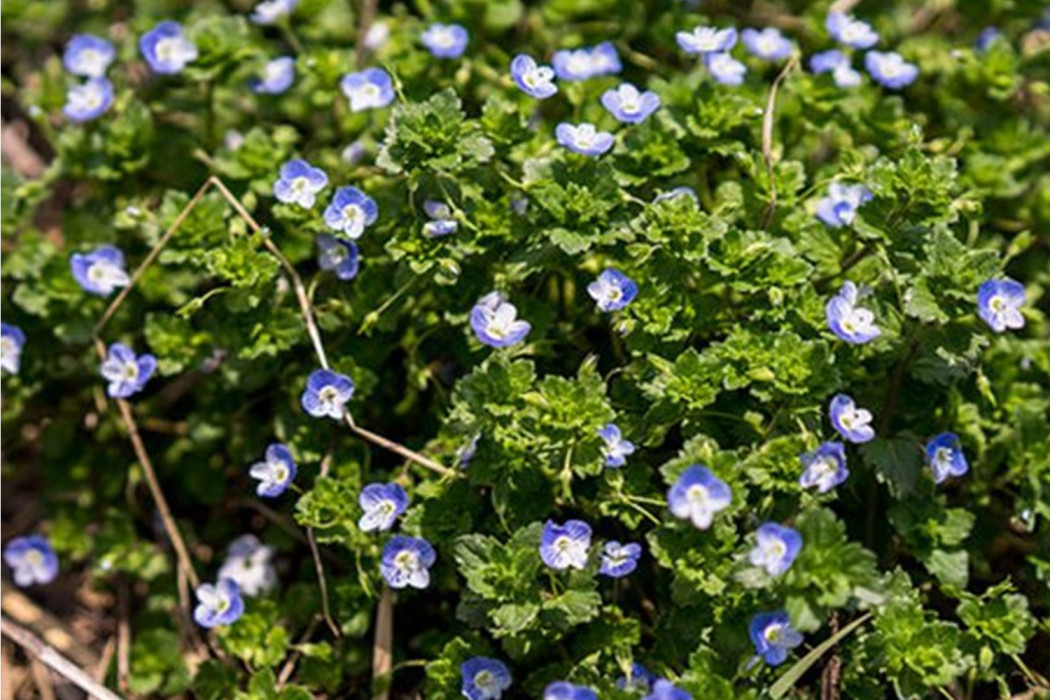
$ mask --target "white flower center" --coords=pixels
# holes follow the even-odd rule
[[[1008,310],[1009,305],[1003,297],[999,295],[995,295],[990,299],[989,304],[990,309],[995,313],[1002,313]]]
[[[123,367],[123,377],[128,381],[133,381],[139,376],[139,369],[137,363],[133,362],[126,362]]]
[[[39,567],[43,564],[44,558],[42,553],[36,549],[31,549],[24,555],[24,562],[34,569]]]
[[[318,391],[318,395],[321,401],[329,404],[334,403],[338,396],[337,390],[332,386],[328,385]]]
[[[404,573],[410,573],[414,571],[418,568],[418,559],[416,554],[411,551],[405,550],[398,553],[395,558],[394,563],[395,567]]]
[[[353,204],[345,206],[342,210],[342,217],[350,225],[354,224],[363,217],[363,212],[359,205]]]
[[[776,646],[780,641],[782,636],[783,630],[781,625],[777,624],[768,627],[764,630],[763,635],[768,643]]]
[[[709,496],[708,490],[703,485],[692,485],[687,492],[687,499],[694,508],[702,509],[706,509],[708,504]]]

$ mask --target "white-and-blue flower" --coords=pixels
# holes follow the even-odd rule
[[[611,133],[597,130],[592,123],[583,123],[576,125],[564,122],[557,125],[555,132],[557,142],[561,145],[576,153],[589,156],[598,156],[610,150],[614,144],[614,138]]]
[[[638,296],[638,285],[630,278],[615,268],[606,268],[597,279],[589,284],[587,288],[588,293],[595,301],[599,310],[606,312],[616,311],[624,308]]]
[[[875,431],[870,425],[873,418],[872,414],[869,410],[857,407],[854,401],[849,395],[839,393],[833,397],[829,406],[829,416],[834,429],[847,441],[858,444],[867,442],[875,438]]]
[[[254,597],[272,590],[277,584],[276,571],[271,560],[274,553],[273,548],[264,544],[253,534],[245,534],[232,541],[228,547],[226,559],[219,569],[218,579],[229,579],[234,581],[243,595]]]
[[[631,691],[640,691],[648,693],[653,683],[659,679],[657,675],[653,673],[641,664],[637,662],[633,662],[630,669],[629,675],[625,675],[618,678],[616,682],[616,687],[622,690]]]
[[[459,448],[456,452],[456,460],[460,468],[466,469],[476,453],[478,444],[481,437],[481,433],[477,433],[466,443]]]
[[[608,90],[601,96],[601,104],[619,121],[625,123],[642,123],[661,106],[661,99],[652,91],[640,91],[633,85],[629,83],[623,83],[618,88]]]
[[[463,26],[456,24],[445,24],[435,23],[426,29],[421,36],[422,44],[437,58],[458,58],[464,53],[469,41],[469,33]]]
[[[284,493],[294,480],[297,474],[297,466],[289,449],[286,445],[279,443],[272,443],[266,450],[263,461],[257,462],[250,467],[249,475],[260,482],[255,490],[260,497],[275,498]]]
[[[415,537],[396,535],[389,540],[384,547],[380,564],[381,573],[391,588],[398,589],[409,587],[424,589],[430,584],[430,575],[429,568],[436,562],[436,554],[432,546],[424,539]]]
[[[355,387],[354,383],[348,376],[326,369],[319,369],[312,372],[308,379],[306,387],[301,396],[301,404],[304,410],[310,415],[318,418],[327,417],[337,420],[342,420],[345,405],[352,397]]]
[[[198,587],[195,592],[198,603],[194,610],[194,619],[201,627],[210,628],[231,624],[241,617],[244,611],[244,604],[237,583],[231,579],[221,579],[215,584],[203,584]]]
[[[358,528],[364,532],[388,530],[392,528],[397,518],[408,508],[409,498],[405,490],[399,483],[373,483],[365,486],[359,496],[358,501],[364,513],[358,521]]]
[[[733,28],[720,29],[713,27],[698,26],[690,31],[678,31],[675,39],[682,50],[690,54],[707,54],[727,52],[737,43],[737,31]]]
[[[825,26],[831,36],[840,43],[854,48],[865,49],[872,47],[879,41],[879,36],[868,23],[854,18],[842,12],[831,12],[826,16]]]
[[[439,237],[451,234],[458,230],[458,221],[454,219],[451,207],[444,202],[433,200],[426,200],[424,204],[424,211],[431,220],[424,224],[422,232],[429,237]]]
[[[977,297],[978,314],[988,325],[993,331],[1001,333],[1008,329],[1021,329],[1026,325],[1021,309],[1025,301],[1025,289],[1022,284],[1012,279],[988,279],[979,286]]]
[[[543,694],[543,700],[598,700],[598,694],[594,689],[587,686],[578,685],[565,681],[556,681],[547,685]]]
[[[121,343],[112,343],[109,348],[107,357],[100,367],[101,376],[108,381],[107,392],[111,398],[128,398],[142,389],[155,371],[157,364],[156,358],[151,354],[145,353],[137,357],[132,349]]]
[[[779,576],[789,569],[799,553],[803,543],[799,532],[789,527],[783,526],[773,522],[767,522],[760,526],[756,532],[756,543],[748,555],[748,560],[752,565],[763,569],[771,576]]]
[[[4,562],[11,568],[14,583],[21,588],[36,584],[47,584],[56,578],[59,570],[59,561],[48,540],[40,535],[29,535],[11,539],[4,548],[3,555]]]
[[[580,81],[599,76],[619,73],[623,69],[618,54],[612,42],[604,42],[596,46],[580,48],[572,50],[564,49],[555,52],[552,57],[552,65],[558,80],[573,81]]]
[[[72,86],[68,91],[66,101],[63,107],[63,112],[68,119],[75,123],[81,123],[95,119],[107,111],[113,101],[113,87],[110,81],[104,77],[93,77],[81,84]]]
[[[849,56],[837,49],[833,49],[813,54],[809,62],[811,71],[816,74],[820,74],[828,72],[832,73],[832,80],[837,86],[845,88],[859,86],[862,81],[862,75],[852,67]]]
[[[680,186],[654,196],[653,204],[678,198],[683,196],[692,199],[695,203],[699,204],[699,198],[696,192],[692,187],[686,186]]]
[[[74,253],[70,258],[71,271],[78,284],[87,292],[102,296],[109,296],[115,289],[127,286],[131,281],[125,269],[125,259],[121,250],[111,245],[103,245],[88,253]]]
[[[600,563],[599,574],[610,577],[617,578],[626,576],[634,571],[637,567],[642,550],[641,544],[635,543],[622,544],[614,540],[606,543],[603,548]]]
[[[599,429],[598,434],[604,442],[602,453],[607,467],[616,468],[622,467],[626,462],[627,457],[635,452],[635,444],[623,438],[621,431],[615,423],[609,423]]]
[[[375,222],[378,216],[378,207],[375,201],[356,187],[348,186],[339,188],[335,193],[331,202],[324,212],[324,219],[327,226],[332,229],[342,233],[350,239],[357,239],[362,236],[366,228]]]
[[[177,22],[168,20],[158,23],[153,29],[142,36],[139,41],[140,51],[153,72],[160,74],[174,74],[181,71],[198,57],[198,50],[195,44],[183,34],[183,26]]]
[[[531,329],[531,323],[517,318],[517,308],[503,298],[502,294],[494,291],[481,298],[472,309],[470,315],[470,324],[477,338],[486,345],[499,348],[512,346],[522,341]]]
[[[328,185],[328,177],[324,170],[315,167],[303,159],[293,159],[283,164],[278,177],[273,187],[273,194],[277,200],[284,203],[293,204],[309,209],[313,207],[316,201],[317,194]]]
[[[709,72],[716,82],[724,85],[733,86],[741,85],[745,78],[747,70],[745,65],[731,56],[727,51],[717,53],[705,54],[705,64]]]
[[[933,473],[935,483],[939,484],[953,476],[962,476],[968,472],[969,466],[957,435],[950,432],[945,432],[932,439],[926,446],[925,450],[928,463]]]
[[[895,52],[887,52],[869,51],[864,58],[865,67],[874,80],[886,88],[899,89],[909,85],[916,80],[919,74],[919,70],[917,66],[904,60],[902,56]]]
[[[558,89],[554,82],[555,72],[551,67],[539,64],[530,56],[523,54],[518,54],[512,61],[510,65],[511,76],[519,88],[528,95],[540,99],[546,99],[557,93]]]
[[[63,57],[63,64],[67,71],[75,75],[91,78],[103,77],[116,56],[115,48],[109,41],[90,34],[78,34],[73,36],[66,46]]]
[[[800,645],[803,640],[802,635],[793,628],[786,612],[780,611],[755,614],[751,620],[749,627],[749,634],[756,650],[757,655],[764,659],[769,666],[777,666],[783,663],[787,658],[789,651]]]
[[[753,55],[766,60],[781,60],[790,56],[794,48],[793,43],[774,27],[761,29],[747,28],[741,32],[741,41]]]
[[[256,24],[265,26],[277,24],[292,13],[298,4],[298,0],[266,0],[256,5],[253,12],[250,17],[251,21]]]
[[[1003,36],[996,26],[988,26],[981,31],[974,42],[974,49],[979,52],[985,52],[997,40]]]
[[[873,311],[857,305],[860,297],[859,291],[853,281],[845,281],[837,294],[829,300],[826,306],[826,318],[829,329],[838,337],[847,342],[858,344],[870,342],[881,335],[881,331],[875,323]]]
[[[731,503],[732,495],[730,487],[707,468],[701,465],[693,465],[684,470],[669,490],[667,497],[670,511],[677,518],[691,521],[694,526],[703,531],[709,528],[716,513],[728,507]]]
[[[290,56],[283,56],[268,61],[263,67],[261,75],[250,80],[249,84],[252,90],[258,94],[265,94],[276,95],[286,92],[293,84],[295,77],[295,59]]]
[[[325,233],[318,235],[316,240],[318,251],[318,265],[322,270],[334,272],[339,279],[346,281],[353,279],[357,275],[359,268],[359,252],[357,246],[354,242]]]
[[[0,368],[10,374],[18,374],[20,368],[21,356],[26,340],[24,332],[17,326],[0,321]]]
[[[819,200],[816,205],[816,216],[829,227],[836,228],[852,225],[855,220],[858,209],[873,198],[869,189],[863,185],[848,185],[833,181],[829,186],[827,196]]]
[[[372,67],[361,71],[348,74],[343,77],[340,83],[341,90],[347,98],[352,112],[357,112],[369,109],[386,107],[396,98],[391,77],[385,70]]]
[[[831,490],[845,481],[849,475],[844,444],[836,441],[829,441],[821,444],[815,449],[800,456],[803,472],[799,479],[799,484],[804,488],[816,487],[817,491],[822,494]]]
[[[689,692],[676,686],[671,681],[661,678],[655,680],[652,684],[650,693],[642,700],[693,700]]]
[[[587,564],[588,554],[591,543],[592,529],[585,521],[571,519],[560,525],[549,519],[544,525],[539,548],[540,558],[548,566],[556,570],[577,569],[584,569]]]
[[[461,666],[462,687],[460,693],[469,700],[498,700],[504,691],[508,689],[512,682],[512,677],[509,669],[503,662],[497,659],[485,657],[473,657],[464,662]]]

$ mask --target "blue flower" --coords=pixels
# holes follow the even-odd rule
[[[456,454],[458,463],[461,468],[466,468],[474,457],[476,453],[478,443],[482,433],[477,433],[464,445],[458,449]]]
[[[849,57],[837,48],[814,54],[810,59],[810,68],[816,74],[831,72],[833,80],[837,86],[845,88],[858,86],[862,81],[862,75],[857,71],[853,69]]]
[[[661,99],[653,92],[649,91],[641,92],[633,85],[629,83],[623,83],[618,88],[608,90],[601,96],[601,104],[619,121],[625,123],[640,123],[644,121],[660,107]]]
[[[328,176],[322,169],[311,166],[308,162],[302,159],[293,159],[283,164],[280,171],[279,176],[273,187],[273,194],[278,201],[290,204],[296,204],[308,210],[314,206],[317,194],[328,185]]]
[[[252,465],[249,471],[251,477],[260,481],[256,490],[257,495],[261,497],[274,498],[278,497],[291,485],[297,474],[297,466],[288,447],[280,443],[275,443],[268,446],[263,460]]]
[[[589,123],[584,123],[577,125],[564,122],[556,127],[555,134],[558,143],[572,151],[586,156],[598,156],[608,151],[614,144],[614,136],[608,132],[598,131],[594,125]]]
[[[109,41],[93,35],[85,34],[79,34],[73,36],[66,46],[63,58],[63,63],[67,71],[75,75],[92,78],[103,77],[117,54],[113,46]]]
[[[229,544],[226,557],[218,572],[218,579],[228,578],[234,581],[243,595],[252,597],[266,593],[277,586],[277,574],[272,562],[274,551],[272,547],[265,545],[253,534],[245,534],[235,539]]]
[[[366,148],[364,144],[361,140],[356,140],[344,148],[341,153],[341,158],[343,162],[349,165],[356,165],[366,154]]]
[[[250,18],[253,23],[260,25],[272,25],[277,23],[292,13],[298,4],[298,0],[267,0],[257,4]]]
[[[345,240],[326,233],[318,236],[316,240],[318,251],[318,264],[322,270],[333,271],[339,279],[345,281],[353,279],[357,275],[359,268],[359,252],[357,246],[354,242]]]
[[[125,259],[121,250],[111,245],[104,245],[86,254],[74,253],[69,260],[74,278],[85,291],[102,296],[109,296],[116,288],[127,286],[131,281],[125,270]]]
[[[831,12],[826,16],[825,26],[831,36],[837,41],[853,48],[866,49],[875,45],[879,40],[879,35],[865,22],[853,18],[841,12]]]
[[[638,286],[635,282],[618,270],[611,268],[606,268],[596,280],[588,285],[587,289],[588,293],[595,301],[599,309],[604,312],[610,312],[622,309],[635,299],[638,293]]]
[[[618,678],[616,682],[616,687],[622,690],[633,691],[643,691],[648,692],[652,684],[659,678],[651,672],[640,663],[633,662],[630,671],[629,676],[625,675]]]
[[[499,348],[512,346],[522,341],[532,328],[527,321],[517,319],[517,308],[505,300],[499,292],[491,292],[479,300],[470,312],[470,324],[477,338],[486,345]]]
[[[231,624],[240,618],[244,611],[244,603],[238,586],[234,580],[227,578],[222,578],[215,584],[202,584],[195,591],[198,603],[194,610],[194,620],[203,627],[208,628]]]
[[[169,20],[158,23],[155,27],[140,38],[139,43],[140,51],[153,72],[160,74],[174,74],[179,72],[198,57],[197,46],[183,35],[183,28],[179,23]]]
[[[431,220],[424,224],[423,230],[425,235],[432,237],[438,237],[448,235],[455,232],[458,228],[458,221],[452,218],[453,214],[451,209],[446,203],[428,199],[424,204],[425,213]]]
[[[653,204],[678,198],[684,196],[691,198],[695,202],[699,205],[699,199],[694,189],[688,186],[680,186],[659,194],[653,199]]]
[[[670,510],[677,518],[690,520],[694,526],[702,530],[709,528],[716,513],[728,507],[731,501],[732,495],[730,487],[716,476],[707,468],[701,465],[693,465],[684,470],[669,490],[667,497]]]
[[[509,688],[512,682],[512,676],[507,666],[501,661],[497,659],[484,657],[474,657],[464,662],[461,666],[462,686],[462,694],[469,700],[496,700],[501,697],[502,693]]]
[[[749,553],[748,558],[750,563],[754,566],[762,568],[771,576],[777,576],[785,572],[789,569],[802,547],[802,539],[800,534],[794,529],[771,522],[767,522],[760,526],[756,533],[756,545]]]
[[[836,182],[829,184],[828,195],[817,202],[816,209],[816,216],[829,227],[836,228],[852,225],[856,217],[857,211],[862,205],[872,199],[872,193],[863,185],[847,185]]]
[[[88,78],[83,84],[72,86],[67,93],[67,99],[62,111],[71,122],[81,123],[95,119],[102,115],[111,105],[113,100],[113,87],[109,80],[103,77]]]
[[[543,700],[598,700],[598,693],[590,687],[578,685],[565,681],[556,681],[547,685],[544,691]]]
[[[692,700],[692,696],[688,692],[683,689],[679,688],[669,681],[665,679],[657,679],[652,685],[651,693],[645,697],[644,700]]]
[[[677,31],[676,36],[677,43],[684,52],[691,54],[706,54],[728,52],[737,42],[737,32],[734,28],[720,29],[712,27],[697,26],[692,31]]]
[[[938,485],[952,476],[962,476],[968,472],[969,466],[957,435],[950,432],[945,432],[935,437],[927,444],[925,449],[927,460],[932,471],[935,481]]]
[[[743,63],[735,59],[728,52],[705,54],[705,65],[712,76],[718,83],[731,86],[737,86],[743,83],[747,69]]]
[[[364,513],[358,522],[359,529],[364,532],[388,530],[393,526],[397,517],[404,513],[409,503],[409,498],[403,487],[397,483],[373,483],[364,487],[359,496],[358,501]]]
[[[547,99],[558,92],[558,88],[553,82],[555,75],[554,70],[548,66],[539,64],[530,56],[523,54],[519,54],[512,61],[510,65],[511,76],[519,88],[528,95],[540,99]]]
[[[799,456],[804,470],[799,479],[799,484],[804,488],[816,487],[819,493],[826,493],[845,481],[849,475],[844,444],[836,441],[829,441],[821,444],[814,450]]]
[[[128,347],[120,343],[114,343],[109,346],[108,356],[101,366],[101,374],[108,382],[107,393],[112,398],[127,398],[141,390],[155,371],[157,363],[156,358],[151,354],[145,353],[139,357]]]
[[[641,545],[636,543],[621,544],[617,541],[609,541],[604,545],[601,558],[599,573],[606,576],[617,578],[626,576],[634,571],[637,567],[642,550]]]
[[[881,330],[875,325],[873,312],[865,308],[858,307],[859,293],[855,284],[850,281],[845,281],[837,294],[829,300],[826,306],[826,319],[830,330],[837,336],[844,341],[856,344],[867,343],[881,335]]]
[[[857,407],[853,399],[846,394],[838,394],[833,397],[829,407],[829,414],[831,422],[836,431],[845,439],[854,443],[864,443],[874,439],[875,431],[870,425],[873,417],[870,411]]]
[[[301,396],[301,405],[307,413],[314,417],[328,417],[338,420],[342,419],[345,405],[353,395],[355,387],[354,383],[348,376],[326,369],[319,369],[312,372],[308,379],[306,388]]]
[[[915,81],[919,74],[918,66],[907,62],[898,53],[890,52],[869,51],[865,56],[864,60],[865,66],[870,75],[879,83],[885,87],[892,89],[897,89],[905,87]]]
[[[362,71],[348,74],[341,79],[340,88],[349,101],[349,105],[352,113],[374,108],[381,108],[390,104],[396,98],[391,77],[385,70],[373,67]]]
[[[0,321],[0,368],[11,374],[18,374],[20,366],[21,355],[26,339],[24,332],[17,326]]]
[[[783,610],[774,612],[760,613],[752,617],[749,627],[749,634],[754,645],[758,656],[762,657],[770,666],[777,666],[783,663],[787,658],[789,651],[802,643],[803,636],[792,627],[789,616]]]
[[[14,582],[19,588],[37,584],[47,584],[56,578],[59,570],[59,561],[48,540],[39,534],[12,538],[6,545],[3,552],[4,562],[11,568]]]
[[[620,73],[622,69],[622,65],[617,50],[611,41],[606,41],[599,44],[591,49],[592,77],[596,77],[604,75],[614,75]]]
[[[288,56],[283,56],[268,61],[263,67],[261,76],[253,78],[249,82],[251,89],[258,94],[267,94],[274,95],[283,93],[289,89],[294,82],[295,74],[295,58]]]
[[[761,30],[749,28],[745,29],[741,32],[741,39],[743,43],[751,53],[760,58],[767,60],[780,60],[790,56],[794,48],[792,42],[781,34],[776,28],[769,27]]]
[[[571,519],[560,525],[550,520],[545,523],[542,533],[539,551],[542,561],[548,566],[556,570],[575,569],[583,569],[587,566],[588,552],[591,543],[592,529],[587,523],[580,520]]]
[[[341,232],[351,239],[357,239],[362,236],[366,227],[374,223],[378,216],[378,207],[374,200],[355,187],[350,186],[339,188],[334,194],[333,199],[324,212],[325,223],[333,230]]]
[[[556,51],[552,58],[552,65],[559,80],[574,81],[580,81],[599,76],[620,73],[622,66],[617,51],[611,42],[604,42],[596,47]]]
[[[604,442],[602,451],[606,466],[614,468],[622,467],[626,461],[626,457],[635,452],[635,444],[623,438],[619,427],[613,423],[609,423],[597,431]]]
[[[979,316],[996,332],[1001,333],[1008,329],[1022,329],[1025,324],[1025,319],[1021,312],[1021,308],[1025,301],[1025,289],[1022,284],[1012,279],[1006,278],[1001,280],[991,279],[986,281],[981,284],[978,290],[977,300]]]
[[[409,586],[419,589],[425,589],[430,583],[429,568],[436,562],[436,554],[432,546],[424,539],[415,537],[396,535],[389,540],[383,550],[380,566],[382,575],[391,588],[400,589]]]
[[[469,41],[469,32],[459,24],[447,24],[434,23],[421,36],[422,44],[437,58],[458,58],[463,54]]]
[[[994,26],[988,26],[980,32],[974,43],[975,50],[979,52],[985,52],[998,39],[1002,36],[998,29]]]

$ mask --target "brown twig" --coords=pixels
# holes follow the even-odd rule
[[[128,597],[128,583],[122,580],[118,582],[118,616],[117,639],[117,683],[122,692],[127,693],[129,688],[131,636],[130,621],[130,609]]]
[[[837,649],[833,649],[825,665],[821,678],[821,700],[839,700],[841,696],[841,688],[840,690],[842,661]],[[837,634],[839,630],[838,614],[832,611],[829,623],[831,635]]]
[[[328,590],[323,561],[316,540],[313,527],[308,527],[306,531],[309,546],[313,560],[322,598],[322,612],[326,625],[335,637],[341,637],[341,631],[334,621],[331,615]],[[333,448],[329,449],[320,463],[319,478],[327,477],[333,455]]]
[[[365,51],[367,49],[365,40],[374,20],[378,4],[378,0],[362,0],[362,7],[360,17],[360,21],[356,38],[355,55],[356,70],[361,70]]]
[[[27,179],[33,180],[38,179],[42,176],[46,168],[46,162],[33,149],[28,143],[26,125],[22,122],[9,123],[5,119],[0,126],[0,150],[3,154],[3,158],[18,174]]]
[[[776,106],[776,100],[780,86],[797,64],[797,56],[792,55],[771,86],[763,116],[762,131],[762,151],[769,182],[770,202],[763,217],[762,228],[767,228],[772,220],[777,204],[777,194],[775,182],[773,157],[772,148],[773,128]]]
[[[86,646],[78,641],[68,626],[47,611],[41,608],[29,598],[19,591],[5,585],[0,594],[0,607],[5,615],[17,623],[24,626],[40,637],[48,644],[72,660],[78,665],[84,667],[95,667],[98,662],[94,653]]]
[[[290,679],[297,663],[302,654],[299,649],[295,649],[289,656],[285,663],[278,674],[276,687],[279,691]],[[300,638],[298,645],[306,644],[314,633],[321,619],[315,616],[311,620],[302,636]]]
[[[392,668],[393,624],[393,593],[389,587],[384,586],[377,606],[376,623],[373,650],[372,677],[372,700],[388,700],[390,687],[390,681],[388,677]]]

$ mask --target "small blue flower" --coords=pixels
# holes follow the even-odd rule
[[[477,338],[486,345],[499,348],[512,346],[522,341],[532,328],[527,321],[517,319],[517,308],[505,300],[499,292],[491,292],[479,300],[470,313],[470,324]]]
[[[501,697],[502,693],[509,688],[512,682],[512,677],[509,669],[503,662],[497,659],[484,657],[474,657],[464,662],[461,666],[462,686],[462,695],[469,700],[496,700]]]
[[[441,237],[455,232],[458,228],[458,221],[454,219],[452,210],[446,203],[428,199],[424,204],[424,210],[431,221],[425,223],[423,228],[424,234],[430,237]]]
[[[308,379],[306,388],[301,396],[301,405],[307,413],[314,417],[328,417],[338,420],[342,419],[345,405],[353,395],[355,387],[354,383],[348,376],[326,369],[319,369],[312,372]]]
[[[121,250],[111,245],[104,245],[86,254],[74,253],[70,259],[71,272],[78,283],[86,292],[108,297],[116,288],[127,286],[131,281],[125,269],[125,259]]]
[[[825,26],[831,36],[838,42],[854,48],[865,49],[872,47],[879,41],[879,35],[865,22],[853,18],[841,12],[831,12],[826,16]]]
[[[753,55],[766,60],[781,60],[790,56],[794,48],[792,42],[781,34],[776,28],[769,27],[761,30],[750,28],[744,29],[741,33],[741,41]]]
[[[327,233],[318,235],[316,240],[318,249],[318,263],[321,270],[333,271],[340,280],[349,281],[357,275],[359,268],[359,252],[357,246],[354,242],[342,239]]]
[[[917,66],[907,62],[898,53],[890,52],[869,51],[865,56],[864,60],[865,66],[872,78],[885,87],[892,89],[900,89],[914,82],[920,73]]]
[[[933,473],[935,483],[939,484],[952,476],[962,476],[968,472],[969,466],[957,435],[950,432],[945,432],[932,439],[925,447],[927,460]]]
[[[799,479],[799,484],[804,488],[816,487],[819,493],[826,493],[845,481],[849,475],[844,444],[836,441],[829,441],[821,444],[814,450],[799,456],[804,470]]]
[[[692,700],[692,696],[686,691],[676,686],[666,679],[658,679],[653,682],[651,692],[642,700]]]
[[[708,529],[712,523],[714,515],[730,505],[732,495],[730,487],[716,476],[707,468],[701,465],[693,465],[684,470],[669,490],[667,497],[670,511],[678,518],[690,520],[695,527],[702,530]]]
[[[88,78],[83,84],[72,86],[67,93],[67,99],[62,111],[69,120],[75,123],[81,123],[95,119],[107,111],[113,101],[113,87],[109,80],[103,77]]]
[[[836,431],[845,439],[853,443],[864,443],[874,439],[875,431],[870,425],[873,418],[872,413],[865,409],[857,407],[854,401],[850,396],[843,394],[838,394],[833,397],[829,407],[829,414],[831,422]]]
[[[373,483],[364,487],[359,496],[358,501],[364,513],[358,522],[359,529],[364,532],[389,530],[394,524],[397,518],[408,508],[409,498],[403,487],[397,483]]]
[[[288,56],[283,56],[268,61],[263,67],[261,76],[252,79],[248,82],[252,90],[258,94],[266,94],[275,95],[283,93],[289,89],[294,82],[295,74],[295,58]]]
[[[196,45],[183,35],[183,28],[179,23],[169,20],[158,23],[155,27],[140,38],[139,43],[140,51],[153,72],[160,74],[175,74],[184,69],[186,65],[197,59],[198,53]]]
[[[613,423],[609,423],[597,431],[604,443],[602,451],[606,467],[616,468],[621,467],[626,463],[626,457],[635,452],[635,444],[623,438],[619,427]]]
[[[676,32],[676,40],[682,50],[690,54],[706,54],[728,52],[737,42],[737,32],[734,28],[720,29],[712,27],[698,26],[689,32],[683,31]]]
[[[653,199],[653,204],[678,198],[684,196],[690,198],[699,205],[699,199],[694,189],[688,186],[680,186],[659,194]]]
[[[617,578],[626,576],[634,571],[637,567],[642,550],[642,545],[635,543],[622,544],[617,541],[609,541],[603,547],[599,572],[602,575]]]
[[[198,603],[194,610],[194,619],[201,627],[210,628],[231,624],[240,618],[244,611],[244,603],[238,586],[234,580],[227,578],[222,578],[215,584],[202,584],[195,591]]]
[[[361,139],[353,142],[344,148],[341,153],[341,159],[348,165],[356,165],[366,154],[366,148]]]
[[[629,676],[625,675],[618,678],[616,682],[616,687],[622,690],[633,691],[643,691],[648,693],[653,683],[658,680],[658,677],[641,664],[637,662],[633,662],[630,671]]]
[[[586,156],[596,156],[606,153],[614,144],[614,136],[608,132],[598,131],[594,125],[589,123],[584,123],[577,125],[564,122],[556,127],[555,134],[558,143],[572,151]]]
[[[386,107],[396,98],[391,77],[385,70],[373,67],[362,71],[348,74],[341,79],[340,88],[349,101],[349,105],[352,112],[357,112],[369,109]]]
[[[648,91],[641,92],[633,85],[629,83],[623,83],[618,88],[608,90],[601,96],[601,104],[619,121],[625,123],[640,123],[644,121],[659,108],[661,103],[660,99],[654,92]]]
[[[552,57],[552,65],[559,80],[572,81],[580,81],[599,76],[620,73],[622,66],[617,51],[611,42],[605,42],[595,47],[556,51]]]
[[[3,552],[4,562],[11,568],[14,582],[18,587],[25,587],[35,584],[47,584],[56,578],[59,570],[59,561],[48,540],[39,534],[12,538],[6,545]]]
[[[297,474],[297,466],[288,447],[280,443],[275,443],[268,446],[263,460],[252,465],[249,471],[251,477],[260,481],[256,490],[258,497],[275,498],[284,493],[294,480]]]
[[[860,294],[856,286],[852,281],[845,281],[837,294],[829,300],[826,306],[826,319],[830,330],[842,340],[855,344],[867,343],[881,335],[881,330],[875,325],[873,313],[868,309],[857,306]]]
[[[587,566],[588,552],[591,543],[592,529],[585,521],[571,519],[560,525],[550,520],[545,523],[542,533],[539,551],[541,558],[546,565],[556,570],[575,569],[583,569]]]
[[[731,56],[727,51],[720,53],[705,54],[705,64],[712,77],[720,84],[732,86],[737,86],[743,83],[747,70],[745,65]]]
[[[333,199],[324,212],[324,218],[326,225],[333,230],[341,232],[351,239],[357,239],[362,236],[366,227],[374,223],[378,216],[378,207],[374,200],[355,187],[349,186],[339,188],[334,194]]]
[[[264,594],[278,586],[277,574],[272,561],[274,548],[263,544],[254,534],[245,534],[235,539],[229,544],[226,557],[218,572],[218,579],[228,578],[234,581],[243,595],[252,597]]]
[[[422,44],[437,58],[458,58],[463,54],[469,41],[469,32],[459,24],[447,24],[434,23],[421,36]]]
[[[283,164],[278,177],[273,187],[273,194],[278,201],[299,206],[308,209],[314,206],[317,194],[328,185],[328,176],[322,169],[314,167],[302,159],[293,159]]]
[[[512,61],[510,66],[511,76],[519,88],[528,95],[540,99],[547,99],[558,92],[558,88],[553,82],[556,73],[550,66],[540,65],[530,56],[523,54],[518,54]]]
[[[67,71],[75,75],[92,78],[103,77],[117,54],[113,46],[109,41],[93,35],[85,34],[79,34],[73,36],[67,45],[63,57],[63,63]]]
[[[974,49],[979,52],[985,52],[998,39],[1002,36],[998,29],[993,26],[988,26],[980,32],[974,43]]]
[[[544,691],[543,700],[598,700],[598,693],[590,687],[578,685],[565,681],[556,681],[547,685]]]
[[[980,285],[977,296],[978,314],[995,332],[1001,333],[1008,329],[1022,329],[1025,325],[1025,319],[1021,312],[1021,308],[1025,301],[1025,289],[1022,284],[1012,279],[1006,278],[1001,280],[993,279],[987,280]]]
[[[481,435],[481,433],[477,433],[465,444],[458,449],[456,453],[457,462],[460,468],[465,468],[469,466],[470,461],[474,458]]]
[[[756,533],[756,545],[749,553],[748,560],[754,566],[762,568],[771,576],[777,576],[787,571],[790,567],[800,551],[802,546],[802,536],[794,529],[771,522],[767,522],[760,526]]]
[[[793,628],[786,612],[780,611],[760,613],[752,617],[749,627],[749,634],[756,650],[757,655],[761,657],[771,666],[777,666],[783,663],[787,658],[789,651],[802,643],[803,639],[802,635]]]
[[[606,268],[596,280],[588,285],[587,289],[588,293],[595,301],[599,309],[604,312],[610,312],[622,309],[635,299],[638,293],[638,286],[634,281],[618,270],[611,268]]]
[[[862,81],[862,75],[857,71],[853,69],[849,57],[837,48],[814,54],[810,59],[810,68],[816,74],[831,72],[833,81],[837,86],[845,88],[858,86]]]
[[[250,18],[253,23],[266,26],[276,24],[292,13],[298,4],[298,0],[266,0],[256,5]]]
[[[617,51],[613,43],[609,41],[605,41],[592,48],[591,52],[592,68],[592,77],[596,77],[606,75],[614,75],[620,73],[622,69],[622,65]]]
[[[400,589],[409,586],[419,589],[426,589],[430,582],[429,568],[436,562],[436,554],[432,546],[425,539],[400,535],[396,535],[389,540],[383,550],[380,566],[382,575],[391,588]]]
[[[18,374],[22,352],[26,339],[24,332],[17,326],[0,321],[0,368],[11,374]]]
[[[139,357],[128,347],[120,343],[114,343],[109,346],[108,356],[101,366],[101,374],[108,382],[107,393],[112,398],[127,398],[141,390],[155,371],[157,363],[156,358],[151,354],[145,353]]]

